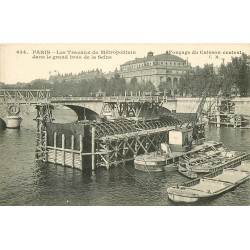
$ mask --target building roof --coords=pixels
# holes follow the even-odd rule
[[[181,62],[185,62],[185,60],[179,57],[168,53],[166,53],[162,54],[153,56],[149,56],[142,58],[137,58],[133,60],[127,62],[121,65],[121,66],[133,64],[138,63],[149,61],[170,61]]]

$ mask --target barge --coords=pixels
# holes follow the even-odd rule
[[[142,171],[151,172],[163,172],[166,165],[166,156],[161,153],[156,151],[157,152],[154,152],[147,154],[140,155],[135,157],[134,162],[135,169]],[[175,167],[173,167],[173,170],[175,170]]]
[[[168,143],[160,143],[160,149],[154,152],[141,154],[134,157],[134,163],[135,169],[146,172],[172,171],[185,168],[187,173],[207,173],[212,172],[224,165],[235,162],[236,163],[245,157],[245,153],[229,150],[227,150],[221,142],[209,141],[204,140],[203,134],[198,134],[196,137],[196,141],[193,140],[193,128],[176,128],[168,131]],[[202,131],[202,126],[201,123],[198,127],[198,131]]]
[[[191,203],[210,198],[217,196],[230,190],[237,186],[246,181],[250,178],[250,160],[241,161],[241,165],[235,166],[237,167],[232,168],[233,163],[227,165],[227,167],[221,169],[206,175],[204,177],[193,180],[180,185],[177,184],[167,189],[168,196],[170,200],[174,202]],[[249,154],[246,154],[245,157],[249,156]]]

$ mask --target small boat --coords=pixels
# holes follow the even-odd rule
[[[206,163],[190,164],[191,165],[187,167],[189,170],[195,173],[207,173],[211,172],[211,171],[213,167],[213,166],[212,162],[206,162]]]
[[[166,164],[166,156],[158,152],[154,152],[152,153],[144,154],[136,156],[134,160],[134,163],[135,169],[146,172],[159,172],[164,171],[164,168]]]
[[[182,152],[163,150],[159,150],[154,152],[138,155],[134,159],[134,163],[135,169],[146,172],[173,171],[178,170],[178,166],[184,164],[186,168],[190,171],[194,173],[201,173],[206,174],[227,167],[233,167],[240,163],[248,157],[248,153],[233,151],[226,150],[221,142],[207,141],[200,145],[194,146],[192,149],[186,152]],[[165,145],[163,146],[167,148],[169,146]]]
[[[180,165],[179,164],[178,169],[179,173],[185,176],[186,177],[193,179],[197,178],[198,176],[197,174],[192,171],[191,171],[185,167],[184,167]]]
[[[135,156],[134,161],[135,169],[149,172],[170,171],[177,170],[178,166],[177,164],[179,161],[181,156],[186,157],[188,160],[189,158],[187,155],[190,150],[191,152],[192,146],[192,140],[191,140],[193,132],[193,128],[178,128],[174,129],[171,129],[168,134],[168,143],[161,143],[159,148],[156,152],[150,153],[146,153],[141,155]],[[200,149],[196,149],[197,151]]]
[[[190,170],[196,173],[209,173],[225,167],[229,164],[229,165],[234,166],[236,165],[243,160],[246,159],[247,154],[245,153],[234,151],[223,151],[217,150],[212,152],[210,151],[207,152],[207,159],[205,159],[201,162],[193,163],[194,162],[189,162],[190,164],[186,167]]]
[[[201,178],[191,181],[187,182],[182,185],[176,185],[171,187],[167,189],[169,199],[175,202],[180,202],[187,203],[196,202],[203,199],[208,198],[214,197],[218,195],[228,191],[232,189],[250,178],[250,160],[241,161],[241,165],[233,168],[225,168],[212,173],[208,174]]]

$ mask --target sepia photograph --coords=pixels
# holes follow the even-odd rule
[[[246,206],[250,205],[250,78],[250,44],[132,44],[84,44],[0,44],[0,206]]]
[[[134,1],[118,2],[113,0],[71,1],[13,1],[1,1],[0,30],[0,221],[1,249],[47,250],[52,249],[124,250],[133,249],[154,250],[171,248],[188,250],[235,249],[248,249],[248,236],[250,193],[250,47],[248,2],[244,0],[233,2],[216,1],[202,2],[196,0],[186,1]]]

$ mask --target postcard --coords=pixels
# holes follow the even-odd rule
[[[250,44],[158,44],[0,44],[0,206],[32,205],[41,206],[163,206],[188,205],[219,206],[240,206],[249,205],[250,151]]]

